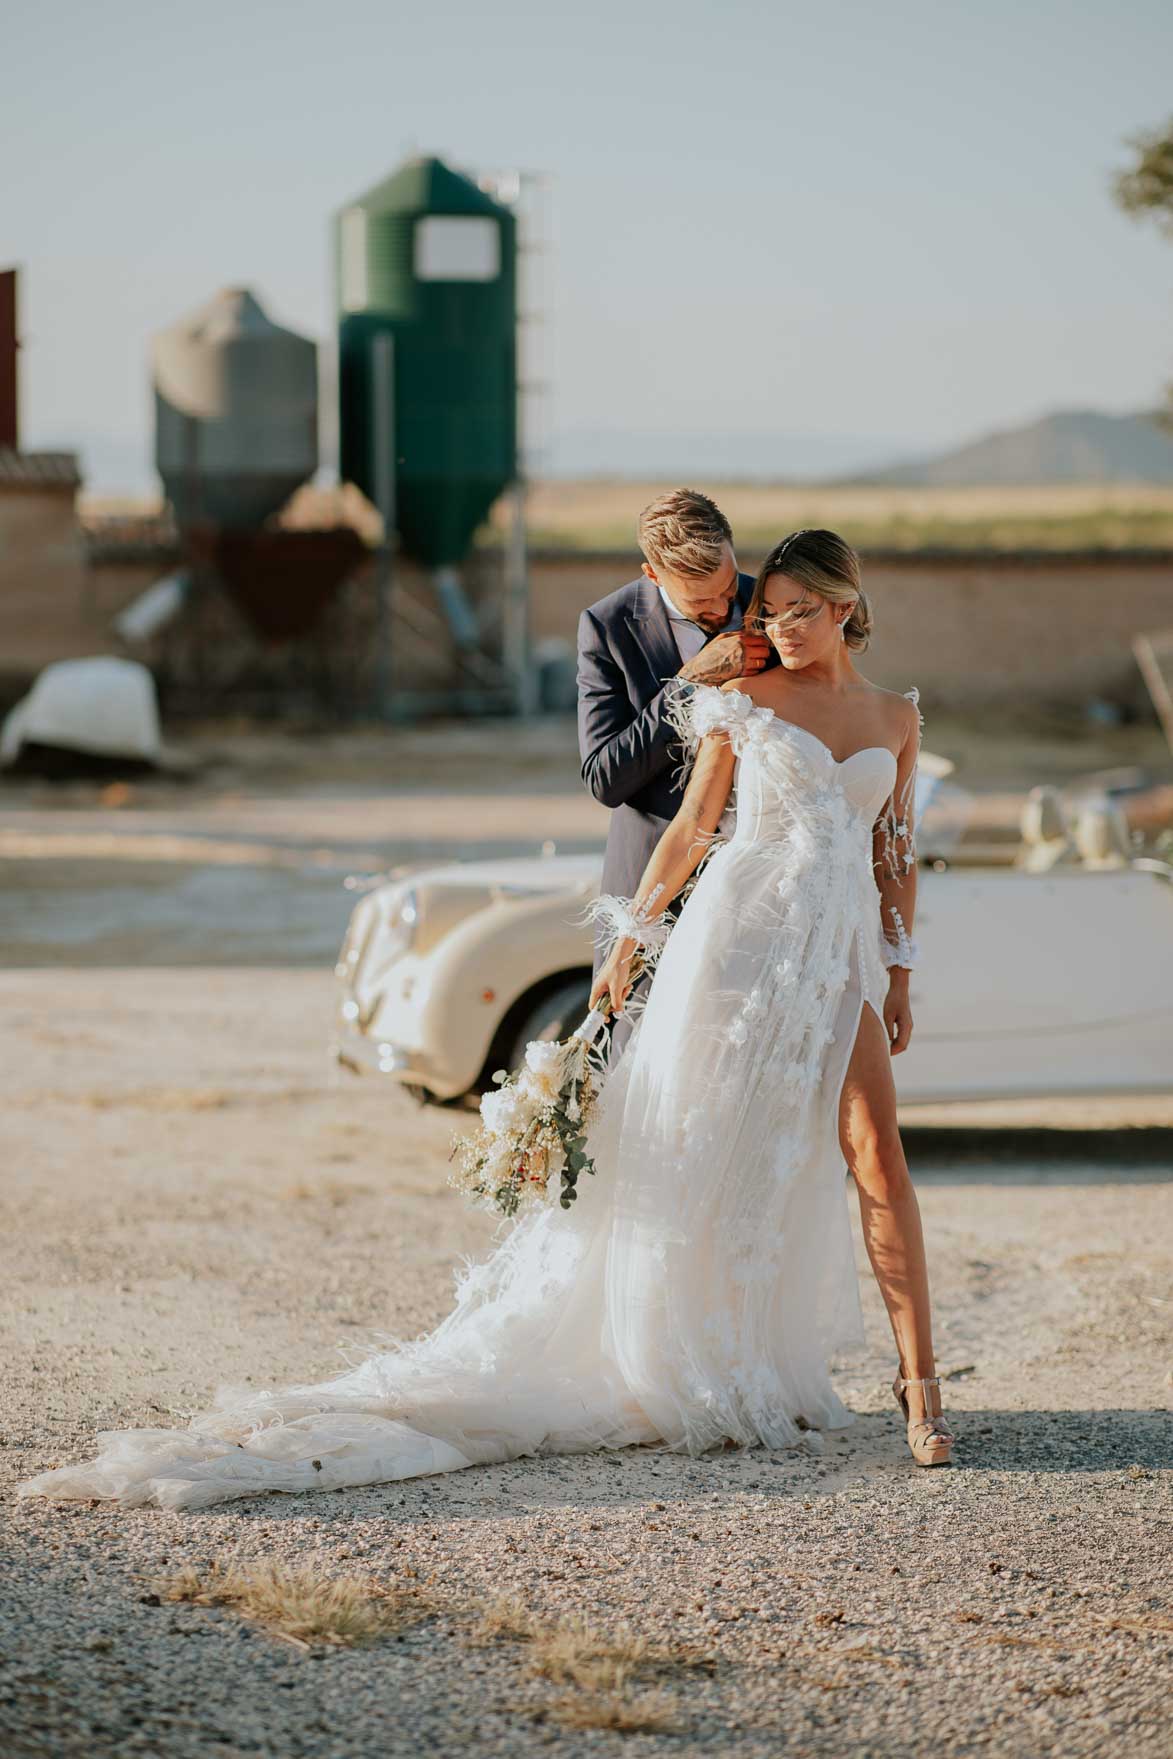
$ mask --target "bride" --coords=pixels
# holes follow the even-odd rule
[[[634,898],[598,901],[614,940],[591,994],[623,1007],[637,947],[656,972],[625,1051],[604,1083],[589,1132],[596,1173],[569,1211],[552,1200],[503,1226],[493,1251],[457,1271],[455,1307],[430,1335],[398,1342],[333,1380],[266,1391],[227,1388],[186,1428],[105,1432],[97,1459],[48,1471],[21,1484],[18,1493],[193,1509],[262,1492],[346,1488],[515,1458],[659,1443],[694,1456],[723,1442],[785,1449],[853,1421],[830,1380],[828,1358],[864,1342],[843,1171],[845,1161],[858,1190],[865,1241],[900,1355],[894,1389],[918,1465],[949,1464],[953,1439],[941,1415],[920,1215],[898,1134],[891,1057],[906,1049],[912,1028],[908,995],[916,882],[913,796],[921,727],[915,688],[904,697],[869,684],[850,657],[867,644],[872,618],[853,551],[834,532],[794,532],[765,558],[745,620],[766,634],[781,663],[725,686],[681,685],[670,710],[692,769],[680,808],[655,849]],[[736,828],[726,842],[715,836],[735,783]],[[693,889],[670,927],[662,913],[690,880]]]

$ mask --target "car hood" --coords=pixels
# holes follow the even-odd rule
[[[482,885],[488,890],[505,890],[538,894],[556,891],[575,891],[598,883],[602,866],[602,852],[582,854],[498,858],[465,862],[450,862],[432,867],[421,867],[404,876],[404,883],[419,888],[455,887],[468,888]]]

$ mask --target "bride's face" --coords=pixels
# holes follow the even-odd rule
[[[758,624],[771,643],[785,668],[796,670],[833,655],[841,640],[834,606],[820,595],[782,574],[775,574],[766,582]]]

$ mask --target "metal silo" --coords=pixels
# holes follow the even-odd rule
[[[180,525],[206,521],[227,528],[256,528],[317,469],[317,344],[273,323],[250,291],[228,287],[193,314],[153,337],[152,362],[156,425],[156,465]]]
[[[340,467],[343,479],[355,482],[382,511],[391,499],[400,546],[408,556],[433,570],[450,612],[460,604],[452,576],[493,503],[517,476],[516,223],[513,212],[434,157],[412,160],[339,213],[335,224],[339,333]]]

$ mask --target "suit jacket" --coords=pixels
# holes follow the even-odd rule
[[[684,780],[673,777],[682,757],[678,738],[666,716],[667,684],[674,679],[682,663],[658,587],[642,575],[581,612],[578,631],[578,726],[582,776],[593,796],[612,809],[603,872],[603,891],[629,897],[634,894],[652,850],[681,802]],[[752,594],[754,577],[739,573],[737,595],[743,614]]]

